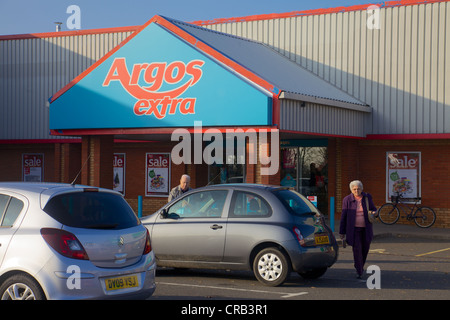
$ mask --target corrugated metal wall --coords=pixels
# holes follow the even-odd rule
[[[374,108],[372,115],[367,117],[365,125],[368,134],[419,134],[450,133],[450,2],[444,2],[425,4],[380,8],[379,13],[380,29],[368,29],[367,22],[369,17],[375,18],[374,12],[360,11],[341,12],[318,15],[300,16],[277,19],[216,24],[205,27],[263,42],[271,46],[287,57]],[[317,109],[316,117],[324,114]]]
[[[57,138],[49,136],[48,99],[60,89],[131,34],[131,32],[126,32],[91,34],[56,37],[7,40],[0,40],[0,139],[40,139]]]
[[[446,2],[380,8],[380,30],[367,28],[368,13],[364,11],[353,11],[265,20],[237,22],[205,26],[212,29],[252,39],[266,43],[287,57],[374,108],[371,115],[365,114],[364,131],[369,134],[417,134],[450,133],[450,3]],[[0,139],[49,139],[47,99],[132,33],[124,32],[10,40],[0,40]],[[288,110],[283,108],[294,108],[294,102],[282,102],[281,121],[285,120],[286,128],[309,128],[306,124],[293,126]],[[332,117],[334,112],[325,112],[317,105],[307,105],[309,122],[318,117]],[[346,113],[341,113],[339,120],[321,122],[317,120],[319,124],[342,123]],[[360,121],[362,115],[352,114],[347,118]],[[297,114],[305,114],[306,110],[297,110]],[[308,126],[314,132],[321,128]]]
[[[310,103],[306,103],[304,107],[301,106],[301,102],[292,100],[282,99],[280,105],[280,128],[284,130],[308,133],[332,135],[355,137],[365,137],[364,119],[370,114],[359,111]]]

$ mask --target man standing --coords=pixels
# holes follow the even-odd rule
[[[180,196],[191,189],[189,186],[190,184],[190,176],[186,174],[183,174],[180,179],[180,184],[176,187],[172,189],[170,193],[168,198],[168,202],[169,202],[176,198]]]

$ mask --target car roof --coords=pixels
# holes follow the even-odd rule
[[[260,190],[270,190],[285,189],[289,189],[286,187],[274,185],[257,184],[247,183],[232,183],[228,184],[220,184],[210,185],[202,188],[221,188],[242,189],[246,189],[255,191]]]
[[[119,194],[118,192],[108,189],[93,187],[84,185],[80,185],[65,183],[39,182],[0,182],[0,191],[8,191],[23,195],[24,196],[37,199],[35,200],[40,202],[41,208],[43,208],[50,198],[57,194],[72,192],[82,192],[86,190],[91,190],[109,192]]]
[[[76,185],[72,185],[67,183],[62,183],[30,182],[0,182],[0,190],[6,190],[19,192],[40,193],[49,190],[53,190],[56,192],[66,189],[73,189],[86,188],[87,186]]]

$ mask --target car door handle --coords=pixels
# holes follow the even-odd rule
[[[220,225],[215,224],[209,227],[214,230],[221,229],[224,227]]]

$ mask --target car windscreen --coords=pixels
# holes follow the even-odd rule
[[[287,209],[292,213],[296,215],[306,215],[317,214],[318,212],[317,208],[308,200],[302,195],[295,191],[286,189],[276,190],[274,193]]]
[[[121,196],[112,193],[100,192],[72,192],[58,195],[50,199],[44,208],[44,211],[59,222],[67,226],[80,228],[101,229],[123,229],[136,226],[141,223],[131,208]]]

